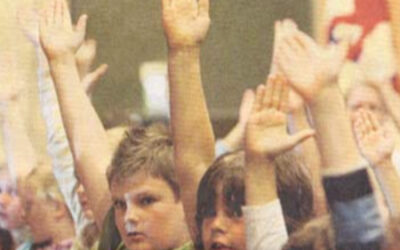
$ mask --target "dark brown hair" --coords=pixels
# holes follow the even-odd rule
[[[196,245],[197,249],[203,249],[201,241],[202,238],[201,231],[203,219],[215,214],[216,192],[217,185],[222,185],[223,199],[230,213],[240,216],[243,214],[241,208],[245,203],[245,186],[244,182],[245,166],[245,159],[243,151],[237,151],[223,155],[216,159],[206,172],[200,182],[197,194],[197,204],[196,219],[198,234]],[[277,188],[287,227],[290,233],[295,230],[312,217],[312,205],[313,201],[312,188],[309,176],[305,167],[300,158],[298,158],[295,152],[286,152],[275,158],[274,164],[276,168]]]

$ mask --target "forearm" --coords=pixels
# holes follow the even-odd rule
[[[76,226],[76,230],[78,234],[89,221],[85,218],[81,204],[80,204],[78,195],[76,191],[79,184],[75,175],[74,163],[72,154],[69,147],[69,143],[63,125],[58,103],[57,97],[52,79],[50,73],[47,60],[40,47],[37,51],[39,67],[38,72],[38,82],[41,112],[46,126],[47,142],[47,149],[52,161],[53,172]]]
[[[378,180],[381,184],[382,189],[390,210],[393,215],[395,216],[399,213],[400,209],[400,177],[397,171],[393,165],[390,158],[389,158],[377,166],[375,166],[374,170],[376,173]]]
[[[384,83],[379,86],[379,91],[381,95],[386,107],[391,114],[398,128],[400,128],[400,94],[396,92],[391,83]]]
[[[246,190],[245,188],[246,198],[246,205],[251,206],[257,206],[264,205],[274,200],[278,199],[276,184],[275,170],[272,162],[271,162],[264,157],[253,157],[246,154],[246,167],[245,182]]]
[[[306,165],[310,171],[314,197],[313,201],[314,205],[313,205],[316,215],[321,215],[326,213],[326,203],[325,199],[324,192],[321,181],[321,159],[319,150],[317,144],[316,138],[312,137],[305,141],[300,144],[300,147],[303,158]],[[293,129],[292,133],[310,128],[310,126],[307,117],[305,108],[292,113],[292,121]]]
[[[398,69],[400,69],[400,65],[398,60],[400,59],[400,3],[396,0],[388,0],[387,3],[388,3],[388,7],[392,32],[393,40],[393,44],[395,48],[395,51],[397,59]]]
[[[177,152],[181,151],[192,153],[198,156],[196,159],[191,159],[192,163],[194,161],[212,163],[214,156],[214,136],[201,81],[200,62],[200,48],[185,48],[183,49],[175,49],[169,51],[169,73],[171,88],[170,87],[171,105],[172,129],[176,145]]]
[[[329,87],[325,87],[314,102],[310,106],[314,121],[317,134],[317,141],[321,154],[321,163],[323,172],[332,172],[342,173],[351,171],[354,166],[358,166],[363,160],[359,153],[351,128],[349,116],[346,110],[343,98],[338,86],[336,85],[330,85]]]
[[[183,49],[170,49],[168,66],[169,70],[170,88],[171,112],[171,121],[175,152],[176,170],[180,186],[185,212],[193,238],[196,234],[196,229],[195,218],[197,190],[199,183],[207,168],[214,159],[214,136],[206,104],[201,82],[200,63],[200,48],[187,48]]]
[[[36,154],[31,141],[28,135],[24,121],[20,115],[20,111],[18,102],[10,101],[5,109],[2,119],[2,126],[3,138],[5,147],[6,157],[8,165],[12,177],[15,181],[17,178],[22,179],[26,177],[35,166],[36,168],[37,162]]]
[[[94,213],[97,225],[101,226],[103,218],[111,204],[106,177],[106,169],[111,159],[111,152],[109,148],[105,131],[94,109],[80,84],[80,80],[76,66],[75,59],[72,53],[49,62],[52,76],[54,81],[62,116],[63,123],[68,137],[75,161],[76,171],[88,195],[90,206]]]

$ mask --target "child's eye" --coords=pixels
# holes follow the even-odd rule
[[[144,197],[143,196],[140,200],[140,204],[143,206],[147,206],[152,204],[156,202],[157,201],[154,197],[148,196]]]
[[[242,217],[242,213],[241,209],[235,209],[232,211],[228,211],[228,213],[227,213],[229,217],[234,218],[238,218]]]
[[[120,210],[125,210],[127,206],[126,207],[126,202],[121,200],[115,200],[114,203],[114,208]]]

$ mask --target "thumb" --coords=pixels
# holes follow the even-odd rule
[[[291,138],[290,140],[291,148],[292,148],[309,138],[315,135],[315,131],[311,129],[307,129],[305,130],[301,130],[303,131],[298,132],[290,137]]]

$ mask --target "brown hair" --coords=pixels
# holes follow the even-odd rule
[[[159,177],[166,181],[173,191],[177,200],[180,198],[180,191],[174,170],[173,149],[173,144],[167,129],[163,124],[156,124],[148,127],[133,127],[125,134],[125,138],[121,141],[115,153],[111,164],[107,172],[107,178],[110,187],[113,182],[124,180],[132,176],[138,172],[143,171],[149,174],[153,177]]]
[[[223,194],[225,203],[230,212],[240,216],[243,214],[241,208],[245,203],[245,186],[244,182],[245,166],[245,157],[243,151],[237,151],[223,155],[216,159],[206,172],[200,182],[197,194],[197,204],[196,219],[198,234],[196,245],[197,249],[202,249],[201,236],[201,229],[204,218],[215,213],[216,191],[217,185],[222,185]],[[306,221],[312,217],[312,188],[310,179],[306,172],[305,166],[301,164],[301,161],[294,152],[286,152],[276,157],[274,163],[276,168],[277,188],[287,226],[290,232],[296,229]]]
[[[283,247],[282,250],[292,250],[296,249],[309,250],[315,249],[322,250],[335,250],[334,231],[331,221],[330,215],[326,215],[321,217],[313,219],[306,224],[300,229],[291,234],[287,242]]]
[[[284,214],[288,232],[291,233],[299,228],[313,217],[313,191],[310,177],[310,173],[304,162],[303,158],[301,158],[299,154],[292,150],[283,153],[277,156],[274,160],[274,164],[276,169],[277,187],[278,194]]]
[[[24,193],[23,191],[24,201],[24,209],[29,212],[30,206],[30,199],[26,199],[26,191],[29,191],[35,198],[43,200],[48,200],[60,202],[65,204],[64,198],[61,192],[58,184],[49,166],[44,164],[40,164],[40,165],[32,170],[22,182]]]

